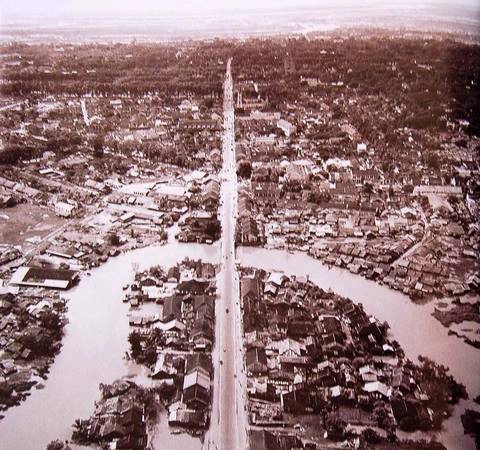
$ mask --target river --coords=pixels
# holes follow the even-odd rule
[[[328,267],[304,253],[298,252],[289,253],[281,250],[269,250],[257,248],[240,248],[238,255],[242,265],[260,268],[267,270],[276,270],[299,276],[309,275],[309,279],[325,289],[331,289],[338,294],[349,298],[358,303],[362,303],[367,313],[376,316],[379,320],[389,322],[391,335],[399,342],[407,357],[415,361],[419,355],[427,356],[449,368],[454,377],[465,385],[470,397],[469,401],[461,401],[454,414],[444,425],[445,430],[439,438],[449,450],[475,450],[475,445],[469,436],[464,435],[460,417],[465,407],[479,409],[471,399],[480,394],[480,362],[479,351],[456,337],[448,335],[448,330],[431,316],[432,304],[417,305],[402,293],[395,291],[342,269]]]
[[[138,269],[143,270],[154,265],[171,266],[188,256],[214,263],[218,261],[218,246],[170,243],[164,246],[154,246],[135,250],[110,259],[102,266],[92,270],[90,276],[84,275],[79,284],[65,295],[68,300],[68,319],[62,348],[51,367],[50,373],[43,390],[33,390],[30,397],[20,405],[6,411],[4,419],[0,421],[0,450],[44,450],[49,442],[55,439],[70,439],[73,424],[76,418],[88,418],[93,411],[95,401],[99,399],[99,384],[111,382],[128,374],[128,364],[123,358],[128,346],[129,327],[127,318],[128,304],[122,303],[123,294],[122,286],[133,280],[133,263],[138,263]]]
[[[133,279],[132,263],[139,263],[139,271],[154,265],[170,266],[186,257],[217,263],[219,255],[219,246],[171,243],[160,247],[156,246],[135,250],[111,259],[99,268],[92,270],[90,276],[83,276],[78,286],[65,295],[69,300],[68,323],[62,349],[52,366],[43,390],[33,390],[31,396],[19,406],[5,412],[5,418],[0,421],[0,450],[43,450],[50,441],[57,438],[70,439],[72,425],[76,418],[86,418],[92,413],[94,401],[99,397],[98,385],[102,382],[110,382],[128,374],[128,365],[123,357],[128,345],[127,341],[129,330],[127,318],[128,306],[121,301],[123,295],[122,286]],[[291,254],[284,251],[241,247],[238,251],[238,258],[242,265],[262,268],[268,270],[281,270],[293,275],[306,275],[318,285],[363,304],[367,312],[390,324],[392,335],[400,344],[408,357],[415,360],[421,353],[449,367],[455,378],[465,384],[471,398],[480,394],[480,360],[478,351],[454,336],[448,336],[445,328],[431,316],[432,305],[416,305],[402,294],[341,269],[327,267],[300,251]],[[464,406],[475,407],[470,399],[457,407],[454,416],[447,421],[440,440],[450,449],[474,449],[473,441],[463,434],[460,418]],[[186,438],[182,443],[185,450],[197,447],[199,441]],[[159,429],[158,443],[164,442]],[[164,422],[160,429],[167,431]]]

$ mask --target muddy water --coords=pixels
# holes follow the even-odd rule
[[[31,396],[19,406],[5,412],[5,418],[0,421],[0,450],[43,450],[52,439],[69,439],[75,419],[88,417],[93,410],[94,401],[98,399],[99,393],[98,387],[101,382],[107,383],[128,374],[128,366],[124,358],[128,345],[129,326],[127,316],[129,306],[121,301],[123,295],[122,286],[133,279],[133,264],[137,263],[140,270],[156,265],[170,266],[188,256],[210,262],[216,262],[218,255],[218,246],[185,245],[172,243],[161,247],[151,247],[135,250],[111,259],[101,267],[91,271],[91,276],[84,275],[78,286],[65,295],[69,300],[68,320],[62,350],[55,360],[43,390],[33,390]],[[188,450],[199,447],[184,447]]]
[[[454,336],[448,336],[448,330],[431,316],[432,308],[431,304],[422,306],[413,303],[403,294],[337,268],[330,269],[304,253],[298,252],[290,253],[279,250],[269,250],[254,248],[241,248],[238,255],[242,265],[262,268],[266,270],[277,270],[299,276],[309,275],[310,280],[325,289],[331,288],[334,292],[363,304],[367,313],[375,315],[379,320],[388,322],[393,336],[400,344],[409,358],[415,360],[420,355],[425,355],[448,367],[456,379],[466,385],[470,397],[469,401],[463,401],[456,407],[454,415],[443,425],[445,429],[438,438],[449,449],[475,450],[473,440],[464,435],[460,417],[465,407],[478,409],[471,399],[480,394],[480,352]]]
[[[43,390],[34,390],[29,398],[18,407],[10,409],[0,423],[0,450],[42,450],[53,438],[70,439],[71,427],[76,418],[86,418],[92,413],[94,401],[98,399],[98,384],[129,375],[129,368],[123,357],[128,346],[128,306],[120,301],[123,295],[122,286],[133,279],[133,264],[138,264],[139,271],[154,265],[170,266],[188,256],[211,262],[218,262],[219,246],[170,244],[160,247],[150,247],[133,251],[111,259],[101,267],[84,276],[78,286],[66,294],[69,299],[68,323],[63,347],[51,368],[51,372]],[[416,359],[419,354],[426,355],[450,368],[453,375],[467,386],[471,398],[480,393],[480,360],[478,351],[452,336],[431,316],[431,305],[420,306],[413,304],[405,295],[339,269],[330,269],[303,253],[290,254],[284,251],[245,248],[238,251],[241,264],[272,270],[281,270],[294,275],[308,275],[313,282],[364,305],[366,311],[379,319],[388,321],[394,338],[399,341],[409,358]],[[445,429],[438,438],[450,449],[475,449],[472,440],[464,435],[459,417],[465,406],[474,407],[470,399],[456,408],[454,416],[446,422]],[[171,435],[164,416],[153,442],[156,448],[173,448],[179,446],[186,450],[200,449],[200,441],[185,435]]]

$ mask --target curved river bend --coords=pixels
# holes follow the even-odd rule
[[[143,270],[155,265],[170,266],[188,257],[215,263],[218,259],[218,247],[205,245],[185,245],[173,243],[163,246],[155,246],[134,250],[110,259],[102,266],[91,271],[91,276],[83,276],[79,284],[65,295],[68,300],[68,319],[62,348],[51,367],[50,373],[43,390],[33,390],[31,396],[19,406],[6,411],[4,419],[0,421],[0,450],[44,450],[50,441],[58,438],[66,440],[71,438],[72,426],[76,418],[88,418],[93,411],[94,403],[99,397],[99,383],[109,383],[128,374],[128,363],[123,359],[128,346],[128,304],[122,303],[123,294],[122,286],[133,280],[133,264],[138,262],[138,269]],[[200,440],[196,439],[197,447]]]
[[[99,268],[92,270],[91,276],[84,276],[78,286],[66,295],[69,300],[68,323],[61,352],[56,358],[43,390],[33,390],[31,396],[19,406],[5,412],[5,417],[0,423],[0,450],[43,450],[50,441],[57,438],[69,440],[74,419],[89,417],[99,394],[98,387],[101,382],[110,382],[128,374],[128,366],[123,357],[128,346],[128,305],[120,302],[123,295],[122,286],[133,279],[133,263],[138,263],[140,271],[154,265],[170,266],[187,257],[216,263],[219,257],[219,246],[170,243],[164,246],[138,249],[111,259]],[[293,275],[308,275],[313,282],[364,305],[366,312],[390,324],[392,334],[402,347],[408,357],[415,360],[421,353],[449,367],[455,378],[465,384],[471,398],[480,394],[480,358],[477,350],[455,337],[448,335],[446,329],[430,315],[432,305],[417,306],[402,294],[343,270],[324,266],[318,261],[301,252],[291,254],[284,251],[253,248],[240,248],[237,253],[241,264],[271,270],[280,270]],[[470,399],[456,408],[454,416],[447,421],[440,439],[449,449],[474,449],[473,441],[463,434],[460,416],[465,406],[474,407]],[[199,448],[200,442],[187,436],[170,436],[167,424],[160,424],[156,441],[164,445],[170,442],[189,450]]]
[[[336,293],[363,304],[367,313],[375,316],[380,320],[389,322],[390,332],[404,350],[407,357],[414,361],[421,355],[427,356],[449,368],[452,375],[466,386],[470,399],[466,401],[461,401],[455,409],[454,414],[444,425],[444,430],[438,438],[449,450],[475,450],[474,442],[469,436],[464,435],[460,417],[465,407],[479,409],[471,399],[480,394],[480,352],[457,337],[448,336],[448,331],[431,315],[433,304],[421,305],[414,304],[406,295],[341,269],[328,267],[304,253],[300,252],[289,253],[281,250],[269,250],[257,248],[240,248],[238,255],[242,265],[261,268],[267,270],[278,270],[294,275],[309,275],[310,280],[325,289],[331,289]]]

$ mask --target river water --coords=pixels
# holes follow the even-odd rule
[[[338,268],[329,268],[302,252],[289,253],[281,250],[269,250],[257,248],[240,248],[238,255],[242,265],[281,271],[294,275],[309,275],[310,280],[325,289],[331,288],[336,293],[363,304],[367,313],[372,314],[382,321],[389,322],[391,333],[405,351],[407,357],[415,361],[419,355],[427,356],[448,367],[456,379],[465,385],[470,396],[470,401],[461,401],[455,410],[454,415],[444,424],[445,430],[438,439],[450,450],[475,450],[473,439],[464,435],[460,417],[465,407],[479,409],[471,399],[480,394],[480,354],[478,350],[466,344],[460,339],[454,336],[448,336],[448,330],[430,315],[434,307],[430,304],[424,305],[414,304],[410,299],[401,293]]]
[[[161,247],[154,246],[135,250],[110,259],[104,265],[91,271],[91,276],[84,275],[79,284],[64,296],[69,300],[68,320],[62,348],[53,365],[43,390],[33,390],[31,396],[20,405],[6,411],[4,419],[0,421],[0,450],[44,450],[50,441],[56,439],[70,439],[73,424],[76,418],[88,418],[93,411],[94,401],[99,399],[99,384],[111,382],[128,374],[128,364],[123,358],[128,346],[129,327],[127,318],[128,304],[122,303],[123,294],[122,286],[133,280],[133,263],[138,263],[139,271],[154,265],[170,266],[188,256],[210,262],[216,262],[218,257],[218,246],[190,245],[172,243]]]
[[[128,305],[121,302],[123,294],[122,286],[133,279],[133,263],[138,263],[140,271],[156,264],[170,266],[186,257],[217,263],[219,255],[218,246],[169,243],[164,246],[138,249],[111,259],[101,267],[91,271],[91,276],[84,276],[77,287],[65,295],[69,300],[68,320],[62,350],[55,360],[43,390],[33,390],[31,396],[19,406],[5,412],[5,418],[0,421],[0,450],[43,450],[52,439],[69,439],[75,418],[87,418],[92,412],[94,403],[99,397],[98,385],[102,382],[109,382],[128,375],[128,365],[123,358],[128,346]],[[308,275],[313,282],[326,289],[330,288],[337,293],[363,304],[367,312],[390,324],[392,336],[401,344],[408,358],[416,359],[418,355],[426,355],[450,368],[452,374],[467,387],[470,397],[480,394],[480,360],[478,351],[454,336],[447,336],[447,330],[431,316],[432,305],[417,306],[402,294],[340,269],[329,269],[302,252],[290,254],[284,251],[249,248],[238,249],[238,258],[243,265],[272,270],[281,270],[293,275]],[[456,409],[453,417],[447,421],[440,439],[449,449],[474,449],[473,441],[463,434],[460,418],[464,406],[474,407],[470,399]],[[178,436],[171,436],[164,420],[159,427],[155,441],[161,449],[168,442],[179,446]],[[183,436],[181,446],[186,450],[199,449],[199,440]]]

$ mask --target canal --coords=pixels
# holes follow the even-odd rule
[[[128,304],[122,303],[123,293],[122,286],[132,281],[134,264],[138,264],[138,269],[143,270],[154,265],[170,266],[188,257],[216,263],[218,259],[218,246],[170,243],[160,247],[155,246],[135,250],[110,259],[102,266],[92,270],[90,276],[84,274],[79,284],[65,295],[68,300],[68,319],[62,348],[51,367],[50,373],[43,390],[33,390],[30,397],[20,405],[6,411],[4,419],[0,421],[0,450],[44,450],[50,441],[58,438],[65,440],[71,438],[72,426],[76,418],[88,418],[93,411],[95,401],[99,399],[99,384],[111,382],[128,374],[129,364],[123,359],[128,346]],[[196,447],[183,447],[189,450]],[[183,441],[189,441],[187,436]]]
[[[5,418],[0,421],[0,450],[43,450],[50,441],[57,438],[70,439],[71,427],[76,418],[86,418],[92,413],[94,403],[99,397],[98,385],[102,382],[107,383],[129,374],[129,365],[124,359],[129,331],[127,316],[129,306],[121,302],[123,295],[122,286],[133,279],[133,265],[138,264],[139,271],[154,265],[170,266],[187,257],[218,263],[219,246],[170,243],[164,246],[138,249],[111,259],[99,268],[92,270],[90,276],[84,275],[78,286],[65,295],[69,299],[68,322],[61,352],[57,355],[44,389],[32,391],[32,395],[19,406],[5,412]],[[480,360],[478,351],[454,336],[447,336],[447,330],[430,315],[433,306],[413,304],[405,295],[340,269],[328,268],[302,252],[288,253],[284,251],[253,248],[240,248],[237,257],[243,265],[272,270],[280,270],[293,275],[308,275],[311,281],[326,289],[330,288],[337,293],[363,304],[367,312],[390,324],[392,334],[413,361],[421,354],[449,367],[455,378],[465,384],[471,398],[480,394]],[[460,418],[464,406],[475,407],[469,399],[456,408],[454,416],[446,422],[445,430],[439,438],[449,449],[474,449],[473,441],[463,434]],[[155,443],[175,442],[178,446],[177,436],[171,436],[164,420],[159,427]],[[199,449],[199,441],[185,436],[180,445],[186,450]]]

